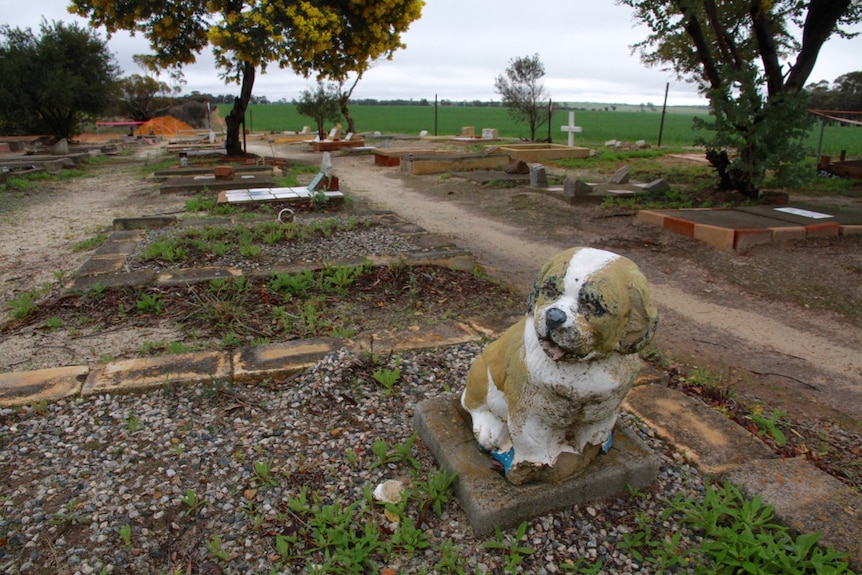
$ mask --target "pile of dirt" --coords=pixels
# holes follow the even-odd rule
[[[194,128],[186,123],[170,116],[161,116],[150,120],[139,126],[134,132],[136,136],[174,136],[185,133],[187,134],[197,132]]]

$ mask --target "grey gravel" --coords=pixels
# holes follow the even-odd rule
[[[0,411],[0,573],[308,573],[303,564],[278,565],[274,537],[285,529],[284,502],[305,486],[328,501],[364,502],[363,491],[386,480],[411,478],[412,467],[401,463],[374,467],[373,442],[382,438],[390,445],[406,442],[413,433],[412,414],[421,399],[460,389],[469,365],[482,346],[467,344],[434,351],[408,353],[383,359],[401,370],[401,380],[392,394],[369,378],[357,380],[359,358],[346,351],[333,353],[295,379],[254,385],[214,384],[196,387],[172,386],[142,394],[97,396]],[[561,510],[530,521],[523,544],[534,550],[521,564],[524,573],[561,573],[581,556],[589,562],[602,561],[604,573],[653,573],[621,550],[618,540],[648,523],[668,533],[681,531],[684,546],[694,535],[660,516],[676,493],[698,498],[703,490],[703,478],[678,454],[624,413],[623,420],[634,428],[662,459],[659,477],[644,493]],[[475,539],[457,500],[450,497],[441,517],[429,512],[422,528],[433,544],[428,549],[399,555],[385,565],[398,573],[435,573],[441,542],[450,541],[457,547],[467,573],[502,573],[506,560],[502,550],[484,548],[488,539]],[[255,477],[254,462],[270,461],[276,485],[263,487]],[[437,466],[419,441],[412,452],[422,465],[420,476],[425,479]],[[197,515],[190,515],[180,499],[190,489],[206,502]],[[206,546],[217,535],[230,560],[215,559]],[[125,524],[131,527],[131,545],[125,545],[119,532]],[[379,508],[374,517],[383,526],[387,521]]]

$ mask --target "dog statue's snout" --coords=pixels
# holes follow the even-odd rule
[[[545,320],[548,331],[552,331],[561,326],[567,321],[567,314],[558,308],[551,308],[546,313]]]

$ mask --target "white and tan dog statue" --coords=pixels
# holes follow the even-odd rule
[[[602,448],[609,444],[622,400],[631,387],[641,364],[637,353],[649,342],[658,324],[658,314],[650,299],[646,279],[633,261],[613,253],[591,248],[573,248],[559,254],[543,265],[529,299],[527,315],[486,348],[471,366],[460,403],[471,414],[473,431],[480,446],[502,462],[509,482],[518,485],[536,480],[556,481],[584,469]]]

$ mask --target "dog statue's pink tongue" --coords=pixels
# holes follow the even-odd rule
[[[563,350],[550,340],[542,340],[541,345],[543,349],[550,358],[555,362],[560,360],[564,357],[565,353]]]

